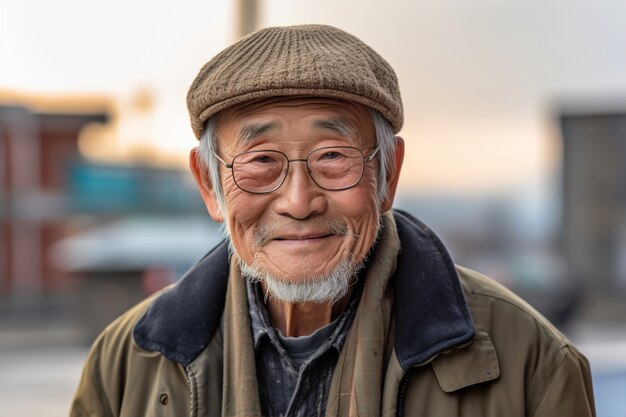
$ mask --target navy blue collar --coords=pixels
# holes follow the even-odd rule
[[[475,331],[474,326],[455,267],[443,244],[429,228],[406,212],[393,210],[401,246],[397,262],[397,269],[392,281],[395,288],[395,350],[400,364],[405,370],[416,364],[424,362],[436,354],[473,339]],[[191,268],[177,285],[154,300],[134,328],[134,340],[143,349],[160,352],[164,356],[185,366],[192,362],[209,343],[219,327],[225,303],[229,269],[228,243],[224,240]]]
[[[396,328],[395,333],[395,343],[396,355],[402,368],[406,370],[412,366],[423,362],[441,352],[472,340],[475,333],[474,325],[455,266],[443,244],[432,230],[406,212],[395,210],[394,215],[401,245],[394,282]]]

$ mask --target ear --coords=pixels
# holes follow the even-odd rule
[[[404,141],[401,137],[397,136],[395,138],[395,153],[392,161],[393,163],[392,167],[388,167],[387,184],[387,193],[382,203],[381,210],[383,213],[387,211],[392,207],[398,183],[399,178],[404,156]]]
[[[208,170],[201,164],[200,164],[198,159],[200,156],[198,152],[198,148],[194,148],[190,153],[189,158],[189,165],[199,191],[207,209],[209,214],[213,220],[219,223],[224,222],[224,217],[217,202],[217,198],[210,177]]]

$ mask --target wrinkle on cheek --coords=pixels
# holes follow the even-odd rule
[[[231,178],[227,181],[224,181],[222,186],[225,200],[228,202],[232,202],[234,198],[239,190],[239,189]]]
[[[269,202],[267,196],[250,194],[238,189],[232,182],[229,184],[224,184],[225,191],[225,199],[227,210],[227,219],[231,242],[238,255],[247,263],[251,264],[258,249],[254,236],[257,224],[264,215]]]
[[[376,235],[380,219],[380,216],[377,210],[375,210],[367,214],[356,230],[359,235],[356,238],[354,251],[353,253],[355,262],[361,262],[367,255],[376,238]]]
[[[250,263],[253,259],[253,255],[255,248],[253,245],[253,240],[250,236],[253,234],[251,228],[237,221],[233,217],[229,217],[231,240],[237,253],[246,263]]]
[[[369,187],[371,191],[370,191],[373,204],[375,204],[378,209],[378,182],[376,177],[372,176],[373,177],[368,177],[366,180],[365,178],[361,181],[365,181],[367,186]]]

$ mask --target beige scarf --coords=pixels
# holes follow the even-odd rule
[[[388,283],[396,268],[396,259],[400,246],[393,215],[389,212],[383,215],[383,227],[376,251],[372,254],[366,274],[364,290],[350,331],[334,371],[328,398],[326,416],[341,417],[347,416],[380,417],[382,385],[385,363],[389,353],[386,349],[386,341],[391,330],[393,291]],[[261,416],[255,366],[255,359],[247,301],[246,287],[234,255],[231,264],[224,319],[224,375],[222,416]]]

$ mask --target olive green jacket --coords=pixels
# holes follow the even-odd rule
[[[401,247],[394,276],[394,329],[387,341],[386,363],[380,387],[382,416],[464,417],[515,416],[595,416],[591,379],[588,362],[563,335],[527,304],[502,286],[472,271],[453,265],[441,243],[428,228],[406,213],[394,212]],[[228,256],[226,244],[221,244],[204,258],[175,286],[139,304],[108,326],[95,342],[88,357],[70,413],[71,417],[84,416],[156,417],[217,416],[222,415],[223,346],[220,326],[228,277]]]

